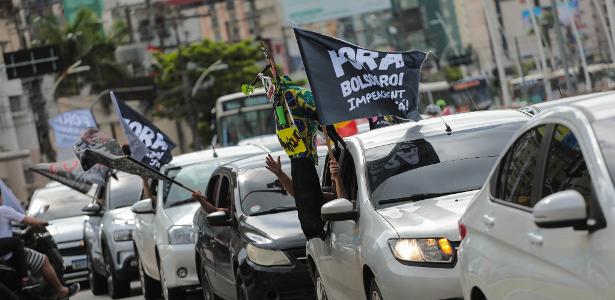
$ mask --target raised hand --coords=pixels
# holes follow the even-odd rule
[[[269,155],[266,158],[266,169],[273,173],[275,175],[279,177],[282,173],[282,167],[279,155],[277,158],[277,162],[271,155],[267,154]]]

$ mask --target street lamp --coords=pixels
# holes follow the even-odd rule
[[[195,97],[195,96],[198,91],[202,86],[203,81],[209,74],[213,72],[220,71],[228,69],[228,64],[224,63],[220,60],[217,60],[203,71],[195,83],[192,89],[191,93],[191,97]]]

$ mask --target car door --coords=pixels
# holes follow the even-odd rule
[[[100,214],[93,216],[89,216],[87,221],[86,221],[84,229],[88,238],[88,244],[89,250],[92,260],[93,266],[100,274],[104,274],[105,272],[104,258],[102,252],[101,238],[102,230],[102,221],[105,211],[108,211],[107,204],[108,203],[109,183],[105,187],[101,187],[97,194],[95,201],[99,203],[101,208]]]
[[[138,245],[139,257],[147,274],[154,278],[159,279],[158,269],[155,251],[155,231],[154,233],[156,215],[162,213],[162,208],[157,200],[163,198],[162,187],[165,183],[162,180],[157,181],[158,189],[157,187],[158,193],[151,192],[157,196],[152,199],[152,206],[154,209],[154,214],[139,214],[135,215],[136,227],[138,232],[138,236],[133,237]]]
[[[201,263],[205,268],[206,274],[205,274],[212,288],[217,292],[220,290],[216,280],[217,275],[215,271],[215,263],[213,251],[214,247],[214,236],[213,227],[209,226],[207,222],[207,214],[201,206],[197,212],[196,217],[195,215],[197,230],[197,244],[196,248],[200,255]],[[219,183],[220,176],[217,174],[213,174],[208,183],[206,194],[207,200],[215,206],[217,188]]]
[[[476,254],[482,256],[474,261],[481,261],[480,267],[474,266],[475,270],[470,270],[481,276],[485,283],[484,290],[488,299],[532,299],[529,292],[532,288],[533,282],[527,276],[532,272],[534,259],[530,252],[533,243],[537,242],[537,238],[529,234],[534,225],[530,207],[536,202],[534,193],[535,181],[534,175],[537,170],[540,161],[544,160],[542,150],[548,141],[545,137],[546,126],[542,125],[524,132],[514,143],[500,161],[487,189],[490,194],[490,199],[487,203],[484,210],[476,218],[480,219],[473,247],[477,247]]]
[[[530,253],[535,257],[532,272],[529,277],[533,282],[531,299],[601,299],[600,292],[604,292],[613,278],[609,278],[606,274],[612,273],[612,265],[605,264],[607,261],[597,262],[594,257],[599,257],[599,253],[593,253],[591,244],[597,244],[606,239],[612,239],[604,231],[599,230],[591,232],[582,228],[575,229],[571,227],[557,228],[540,228],[534,224],[526,234],[535,236],[540,242],[531,244]],[[594,220],[600,229],[600,223],[605,223],[595,191],[596,187],[592,181],[592,175],[588,167],[587,158],[591,159],[594,149],[590,146],[579,142],[579,135],[571,127],[560,124],[555,124],[549,139],[550,144],[546,151],[546,157],[543,168],[536,174],[539,184],[540,199],[557,192],[567,190],[576,190],[582,195],[588,208],[589,219]]]
[[[232,263],[231,247],[230,243],[233,230],[232,226],[221,226],[217,227],[212,227],[213,234],[213,253],[215,264],[215,269],[217,274],[216,281],[221,293],[227,297],[232,298],[235,296],[235,278]],[[220,177],[219,186],[217,190],[216,207],[229,209],[232,216],[232,205],[234,197],[234,188],[228,173],[222,173]]]
[[[359,224],[360,220],[332,221],[330,227],[330,233],[327,239],[331,253],[331,263],[328,267],[327,273],[325,279],[328,286],[327,292],[329,292],[332,299],[361,299],[365,297],[362,280],[362,267],[359,253],[360,237]],[[339,160],[342,170],[344,185],[348,200],[352,201],[356,206],[357,188],[357,180],[356,167],[353,157],[347,149],[341,156]]]

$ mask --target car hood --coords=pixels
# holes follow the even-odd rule
[[[459,242],[460,238],[458,228],[458,222],[478,190],[475,190],[428,199],[402,204],[395,206],[376,210],[397,232],[401,238],[418,238],[445,237],[450,240]]]
[[[168,208],[165,209],[165,212],[168,217],[173,225],[193,225],[193,221],[194,215],[201,205],[197,202],[193,202],[185,204]]]
[[[83,240],[83,235],[85,216],[77,216],[73,217],[50,220],[47,229],[54,238],[56,243],[60,243],[74,241]]]
[[[104,213],[107,214],[113,218],[118,219],[123,219],[128,220],[133,219],[134,221],[135,215],[131,210],[131,206],[127,206],[125,207],[117,208]]]
[[[243,218],[242,234],[251,242],[263,247],[271,249],[283,249],[304,248],[307,242],[300,225],[296,211],[289,211],[277,213]],[[264,236],[265,239],[261,239],[257,236]]]

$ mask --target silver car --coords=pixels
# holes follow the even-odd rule
[[[93,294],[100,295],[108,292],[113,299],[129,296],[130,291],[130,281],[138,279],[138,262],[135,257],[132,238],[132,232],[135,226],[134,214],[131,210],[131,206],[140,199],[142,191],[142,179],[134,175],[118,172],[115,179],[112,175],[107,181],[105,188],[100,190],[92,203],[82,210],[88,217],[85,223],[84,232],[86,242],[88,263],[90,270],[90,287]]]
[[[342,170],[347,199],[336,199],[325,204],[321,209],[322,219],[329,221],[325,239],[315,238],[308,241],[307,252],[319,299],[448,299],[461,297],[458,268],[456,264],[456,250],[460,241],[457,222],[489,173],[498,156],[516,131],[530,116],[518,111],[484,111],[447,116],[397,125],[360,134],[346,140],[347,148],[338,159]],[[328,182],[326,173],[322,181]]]
[[[88,204],[91,200],[89,196],[56,182],[51,182],[44,187],[36,190],[31,199],[28,208],[28,215],[36,215],[37,218],[47,220],[50,224],[47,229],[54,239],[62,256],[64,263],[64,278],[65,282],[69,283],[88,280],[89,275],[86,258],[86,253],[83,235],[84,221],[85,217],[81,215],[81,207]],[[48,209],[44,208],[48,205]]]

